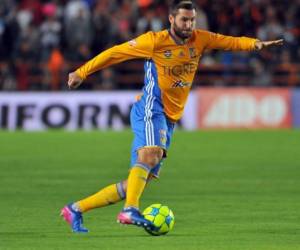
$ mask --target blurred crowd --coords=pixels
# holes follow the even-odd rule
[[[0,0],[0,90],[65,90],[66,74],[108,47],[131,39],[136,36],[149,30],[157,31],[168,28],[168,0],[33,0]],[[280,66],[286,76],[286,86],[294,86],[299,84],[300,32],[300,0],[198,0],[197,28],[204,29],[228,35],[257,37],[262,40],[270,40],[282,38],[286,41],[283,48],[274,48],[258,53],[236,53],[216,51],[205,54],[201,62],[204,67],[222,66],[221,76],[225,79],[235,74],[233,69],[246,67],[246,75],[251,76],[250,85],[265,86],[277,85],[273,80],[276,69]],[[94,75],[93,83],[86,85],[88,89],[114,89],[127,87],[120,87],[117,78],[119,69],[111,68]],[[220,80],[207,83],[214,85],[229,84]],[[283,81],[279,86],[285,86]]]

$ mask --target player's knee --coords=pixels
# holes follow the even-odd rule
[[[163,155],[163,149],[158,147],[154,147],[152,148],[143,148],[138,151],[138,162],[142,163],[152,168],[156,166],[162,159]]]

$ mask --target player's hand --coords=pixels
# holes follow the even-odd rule
[[[68,77],[68,85],[70,89],[75,89],[80,86],[83,81],[83,79],[75,72],[71,72]]]
[[[278,39],[280,40],[266,41],[256,41],[255,44],[255,49],[258,50],[272,46],[282,46],[284,41],[283,39]]]

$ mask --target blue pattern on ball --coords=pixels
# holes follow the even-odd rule
[[[166,221],[165,221],[168,226],[169,226],[172,220],[172,218],[169,214],[166,218]]]
[[[153,216],[155,216],[159,214],[159,209],[157,208],[152,208],[152,210],[150,214]]]

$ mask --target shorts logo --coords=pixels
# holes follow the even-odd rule
[[[160,137],[160,141],[163,146],[166,146],[167,139],[167,135],[166,130],[161,129],[160,131],[159,129]]]
[[[167,50],[163,52],[165,53],[164,54],[166,58],[171,58],[172,54],[171,50]]]

